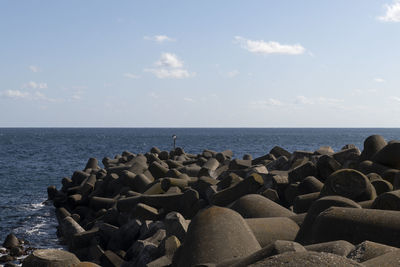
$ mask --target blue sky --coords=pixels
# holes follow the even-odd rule
[[[0,0],[0,127],[57,127],[61,126],[96,127],[400,127],[400,0],[274,1],[163,1],[159,0],[139,1],[24,1]]]

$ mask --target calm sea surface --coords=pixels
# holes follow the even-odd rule
[[[386,140],[400,139],[400,129],[334,129],[296,128],[292,129],[278,128],[230,128],[213,129],[201,128],[88,128],[0,128],[0,245],[8,233],[13,232],[18,236],[31,242],[32,246],[41,248],[60,247],[56,235],[56,222],[53,206],[41,204],[47,199],[47,185],[55,185],[60,189],[62,177],[69,176],[76,170],[84,168],[89,157],[96,157],[100,162],[103,157],[113,157],[125,150],[136,153],[146,153],[152,146],[156,146],[163,150],[170,150],[172,146],[172,135],[177,134],[177,146],[183,147],[186,152],[193,153],[200,153],[205,149],[220,151],[231,149],[236,157],[240,157],[247,152],[255,157],[268,153],[273,146],[278,145],[283,147],[290,151],[299,150],[308,150],[313,151],[324,145],[329,145],[336,151],[346,144],[356,144],[361,150],[364,139],[370,135],[377,134],[384,136]]]

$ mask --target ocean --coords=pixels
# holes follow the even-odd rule
[[[240,158],[247,153],[255,157],[267,154],[276,144],[290,151],[301,150],[313,151],[322,146],[329,145],[336,151],[346,144],[354,144],[362,150],[364,139],[373,134],[380,134],[387,140],[400,140],[400,128],[390,129],[340,128],[184,128],[0,128],[0,242],[2,243],[8,233],[13,232],[18,237],[29,241],[31,246],[37,248],[61,248],[56,235],[56,229],[57,223],[52,205],[44,204],[47,197],[47,186],[54,185],[60,188],[62,178],[71,176],[74,171],[83,169],[89,157],[96,157],[100,163],[103,157],[112,157],[125,151],[136,153],[144,153],[149,151],[151,147],[156,146],[163,150],[171,150],[173,145],[172,134],[177,135],[176,144],[187,152],[192,153],[200,153],[205,149],[220,151],[231,149],[234,153],[234,157]]]

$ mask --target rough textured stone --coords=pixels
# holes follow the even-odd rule
[[[70,267],[80,263],[79,259],[73,254],[69,252],[61,250],[51,249],[46,249],[42,250],[36,250],[24,260],[22,266],[25,267]]]
[[[395,210],[400,211],[400,190],[396,190],[396,191],[387,192],[382,194],[376,198],[374,202],[372,204],[371,208],[375,209],[388,210]]]
[[[346,257],[352,250],[354,250],[355,246],[347,241],[343,240],[335,240],[337,241],[333,241],[315,244],[309,245],[304,247],[309,251],[322,252],[330,253]]]
[[[388,144],[380,150],[372,157],[372,161],[392,168],[399,169],[400,169],[400,142],[394,142]]]
[[[245,218],[256,218],[279,217],[287,217],[295,215],[293,212],[263,196],[258,194],[250,194],[243,196],[230,205],[230,208],[236,211],[240,214]]]
[[[383,267],[387,267],[398,266],[400,261],[400,251],[398,250],[392,252],[384,254],[378,257],[376,257],[362,263],[364,267],[377,267],[375,266]]]
[[[296,237],[295,241],[300,243],[304,245],[308,245],[316,242],[312,238],[312,231],[315,220],[320,213],[329,208],[333,206],[342,207],[350,207],[362,209],[360,205],[350,199],[339,196],[328,196],[319,199],[313,203],[304,219],[300,229]]]
[[[362,152],[360,157],[360,161],[369,160],[379,151],[384,147],[388,144],[387,143],[382,136],[378,135],[372,135],[365,139],[364,144],[364,148]]]
[[[363,262],[394,251],[396,251],[399,249],[394,247],[385,245],[370,241],[365,241],[357,245],[348,253],[347,257],[358,262]]]
[[[351,169],[341,169],[331,174],[327,179],[320,193],[321,197],[331,195],[338,195],[357,201],[371,200],[376,197],[376,193],[374,188],[371,184],[369,180],[365,175],[358,171]]]
[[[358,244],[366,240],[397,247],[400,246],[400,211],[377,210],[371,209],[362,209],[338,207],[332,207],[318,215],[313,226],[313,239],[317,242],[324,242],[342,239],[354,244]]]
[[[177,258],[173,258],[176,266],[192,266],[200,263],[209,262],[218,263],[228,259],[246,256],[262,248],[259,244],[248,225],[238,213],[230,209],[213,206],[198,213],[191,222],[181,250]]]
[[[246,222],[262,247],[264,247],[273,243],[277,240],[294,241],[299,230],[299,226],[292,220],[288,218],[284,217],[273,217],[269,218],[256,218],[246,219]]]
[[[316,252],[308,251],[306,252],[289,252],[270,257],[263,260],[257,262],[248,266],[256,267],[259,266],[267,267],[269,266],[273,267],[277,266],[296,267],[302,267],[306,266],[310,267],[331,266],[343,267],[352,266],[364,266],[349,259],[334,254],[321,252]]]

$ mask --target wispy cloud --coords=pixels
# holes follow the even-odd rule
[[[184,97],[183,100],[187,102],[193,102],[191,103],[195,102],[194,99],[188,97]]]
[[[317,97],[313,98],[307,97],[300,95],[301,96],[296,96],[295,103],[295,104],[308,105],[337,105],[343,102],[345,101],[342,99],[331,98],[323,97]]]
[[[149,72],[154,74],[158,78],[162,79],[167,78],[173,78],[177,79],[188,78],[196,75],[195,73],[191,73],[187,70],[183,68],[184,63],[175,54],[169,53],[162,53],[160,58],[154,65],[158,68],[148,68],[144,69],[145,72]]]
[[[281,44],[277,42],[273,41],[266,42],[262,40],[252,40],[239,36],[234,37],[236,43],[239,43],[243,49],[245,49],[252,53],[268,55],[266,54],[276,54],[297,55],[302,54],[307,50],[299,44],[289,45],[285,44]]]
[[[237,76],[241,73],[239,71],[235,70],[228,72],[227,75],[229,78],[232,78]]]
[[[152,93],[149,93],[149,97],[156,99],[159,98],[159,95],[154,92],[150,92]]]
[[[395,96],[391,96],[390,99],[397,102],[400,102],[400,97]]]
[[[30,65],[29,68],[32,72],[36,73],[40,71],[40,68],[39,67],[34,65]]]
[[[27,83],[22,86],[23,88],[40,89],[47,89],[48,87],[47,83],[43,82],[39,82],[39,83],[37,82],[31,81]]]
[[[386,4],[385,6],[386,12],[384,16],[380,16],[379,15],[378,20],[385,22],[400,22],[400,0],[396,0],[391,4]]]
[[[160,43],[167,42],[171,42],[176,41],[175,39],[170,37],[166,35],[156,35],[152,36],[144,36],[144,39],[147,40],[154,41]]]
[[[149,68],[151,69],[144,69],[145,72],[149,72],[154,74],[156,77],[161,79],[168,78],[176,78],[178,79],[187,78],[191,77],[195,75],[195,73],[189,73],[187,70],[183,69],[167,69],[163,68],[157,69],[152,68],[154,69]]]
[[[4,98],[19,99],[25,99],[31,96],[29,92],[23,92],[19,90],[5,90],[7,91],[0,92],[0,96]]]
[[[137,79],[141,77],[137,75],[132,73],[124,73],[123,76],[127,78],[133,79]]]
[[[48,97],[44,93],[37,91],[33,93],[17,90],[5,90],[7,91],[0,92],[0,96],[4,98],[14,99],[17,100],[21,99],[34,100],[52,102],[62,101],[61,100]]]
[[[374,78],[374,82],[380,83],[384,83],[386,81],[384,79],[380,78]]]
[[[281,106],[285,105],[279,100],[273,98],[269,98],[265,100],[260,100],[254,101],[250,103],[250,107],[256,109],[262,109]]]

